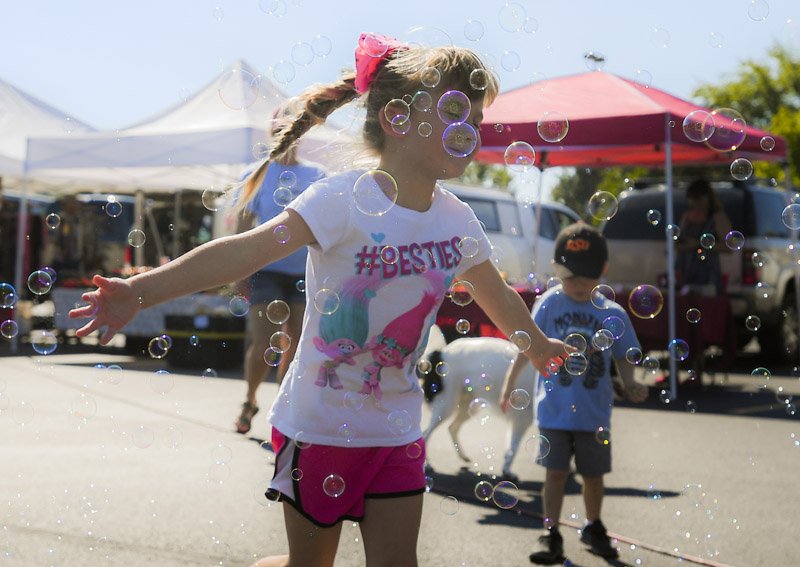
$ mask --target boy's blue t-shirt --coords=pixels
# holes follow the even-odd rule
[[[557,374],[546,378],[540,375],[537,380],[536,401],[537,424],[541,428],[580,431],[596,431],[600,427],[609,428],[613,399],[613,391],[610,372],[612,357],[628,365],[624,355],[630,347],[641,347],[626,311],[617,303],[604,298],[601,309],[590,302],[577,302],[567,296],[559,285],[545,292],[536,303],[532,312],[534,320],[546,336],[563,340],[571,333],[580,333],[587,341],[586,355],[588,362],[587,370],[579,375],[572,375],[562,366]],[[623,321],[624,331],[608,350],[600,351],[592,347],[592,338],[596,332],[604,327],[604,321],[612,315]]]
[[[281,175],[287,171],[294,174],[294,184],[290,187],[292,194],[292,199],[296,197],[312,184],[326,176],[325,172],[320,165],[309,163],[302,163],[295,165],[282,165],[272,161],[268,166],[261,184],[254,199],[246,205],[246,210],[254,214],[257,218],[259,224],[263,224],[277,215],[284,210],[285,206],[276,202],[275,191],[280,187]],[[302,247],[285,258],[272,263],[262,269],[289,275],[305,274],[307,251],[306,247]],[[291,174],[287,178],[292,179]]]

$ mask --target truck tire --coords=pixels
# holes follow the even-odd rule
[[[782,363],[797,363],[800,344],[800,331],[798,327],[798,315],[795,294],[793,290],[787,290],[782,303],[781,314],[777,323],[765,329],[759,340],[760,347],[767,360],[772,360]]]

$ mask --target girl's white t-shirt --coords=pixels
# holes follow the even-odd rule
[[[275,399],[269,418],[273,426],[285,435],[300,442],[348,447],[400,446],[420,439],[423,395],[415,369],[439,307],[457,275],[490,258],[491,245],[473,211],[449,191],[437,185],[430,208],[423,213],[395,205],[383,207],[379,199],[360,190],[370,184],[356,184],[364,171],[351,171],[316,182],[287,206],[302,216],[315,237],[316,244],[310,246],[306,267],[306,309],[298,348]]]

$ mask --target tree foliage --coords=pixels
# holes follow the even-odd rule
[[[763,60],[748,60],[743,62],[733,78],[716,85],[710,84],[702,85],[693,93],[706,105],[712,107],[729,107],[738,110],[750,124],[781,136],[786,140],[788,147],[788,157],[794,186],[800,184],[800,55],[781,45],[775,45],[767,53],[768,57]],[[757,176],[774,178],[780,182],[784,182],[784,173],[780,164],[765,162],[754,163]]]
[[[483,163],[472,161],[459,179],[460,182],[470,185],[477,185],[507,190],[512,179],[506,168],[500,165]]]
[[[645,168],[621,167],[614,168],[602,169],[576,168],[573,173],[566,173],[560,177],[559,181],[552,191],[552,198],[563,203],[571,208],[589,224],[598,224],[601,220],[592,216],[588,206],[591,198],[596,192],[603,191],[610,193],[616,197],[623,191],[632,187],[635,180],[649,175],[651,171]]]

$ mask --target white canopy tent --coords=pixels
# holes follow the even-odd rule
[[[222,72],[200,91],[155,117],[122,130],[53,137],[34,137],[29,140],[24,166],[26,174],[50,185],[52,192],[62,193],[102,186],[105,191],[134,193],[140,190],[176,191],[190,189],[220,188],[237,179],[245,165],[258,159],[252,149],[267,141],[267,131],[275,108],[289,97],[244,61],[239,60]],[[339,132],[329,127],[317,127],[302,138],[298,151],[302,158],[334,167],[333,158],[345,148],[352,146],[352,137],[346,132]]]
[[[92,127],[75,119],[7,82],[0,80],[0,175],[6,180],[18,181],[23,175],[28,138],[36,136],[62,136],[72,133],[80,133],[94,131]]]
[[[275,108],[289,97],[248,64],[240,59],[224,70],[206,86],[182,102],[151,119],[117,131],[94,132],[48,133],[49,137],[28,137],[22,163],[22,195],[20,211],[24,215],[27,193],[35,179],[36,187],[58,194],[101,190],[113,193],[136,193],[139,210],[133,215],[140,224],[143,218],[142,197],[146,191],[177,192],[184,190],[222,189],[239,178],[245,166],[260,158],[254,150],[258,144],[267,142],[267,133]],[[333,171],[343,165],[342,156],[353,155],[353,136],[325,125],[313,129],[301,139],[298,150],[300,158],[324,164]],[[17,260],[15,268],[15,285],[18,290],[23,280],[20,248],[24,240],[24,226],[21,222],[17,237]]]

